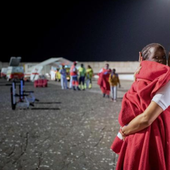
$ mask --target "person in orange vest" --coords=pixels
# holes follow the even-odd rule
[[[76,67],[77,63],[78,62],[74,62],[70,69],[70,75],[72,79],[72,82],[73,90],[77,90],[75,89],[79,90],[81,89],[77,86],[79,85],[78,80],[78,71]]]
[[[109,69],[109,64],[106,64],[106,67],[101,69],[99,73],[97,74],[99,75],[98,84],[99,85],[101,90],[103,94],[103,96],[104,98],[106,94],[109,99],[110,90],[109,77],[109,76],[111,72],[111,69]]]

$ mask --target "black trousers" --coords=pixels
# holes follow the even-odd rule
[[[79,79],[79,84],[80,86],[82,82],[83,86],[85,82],[85,76],[80,76]]]

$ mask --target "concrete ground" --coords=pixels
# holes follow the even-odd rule
[[[95,80],[93,83],[93,88],[90,90],[81,91],[65,90],[61,90],[60,83],[50,81],[47,88],[34,88],[32,83],[26,83],[25,90],[34,90],[35,95],[40,101],[35,103],[35,106],[28,109],[20,109],[12,110],[10,100],[10,86],[6,86],[6,82],[0,78],[0,162],[0,170],[114,170],[118,156],[110,150],[110,146],[119,129],[118,116],[121,106],[121,101],[124,94],[130,87],[132,83],[131,81],[121,81],[122,86],[118,91],[118,100],[115,104],[111,99],[103,98]]]

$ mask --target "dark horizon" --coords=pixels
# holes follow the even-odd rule
[[[170,1],[166,0],[158,1],[160,0],[141,0],[137,1],[133,0],[126,2],[122,0],[108,0],[110,1],[92,2],[64,2],[56,4],[29,4],[23,5],[14,3],[10,5],[6,4],[6,12],[2,21],[2,39],[1,56],[0,61],[5,62],[9,62],[11,56],[21,56],[22,58],[21,62],[40,62],[53,57],[63,57],[72,61],[138,61],[138,52],[146,45],[154,42],[162,44],[165,48],[167,52],[170,51]]]

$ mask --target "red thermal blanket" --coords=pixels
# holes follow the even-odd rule
[[[147,128],[134,134],[127,136],[124,141],[123,141],[116,137],[111,147],[112,150],[119,154],[116,170],[170,170],[170,107],[162,112],[158,118]],[[170,67],[151,61],[143,61],[141,64],[141,68],[140,72],[136,76],[137,80],[133,83],[129,91],[124,95],[122,103],[122,107],[119,116],[119,122],[122,127],[126,125],[139,114],[143,113],[150,103],[153,97],[159,89],[167,83],[170,79]]]
[[[110,91],[110,87],[109,80],[110,71],[109,71],[105,69],[104,68],[102,72],[98,74],[99,76],[98,80],[98,84],[100,87],[103,93],[108,92],[106,91]]]

